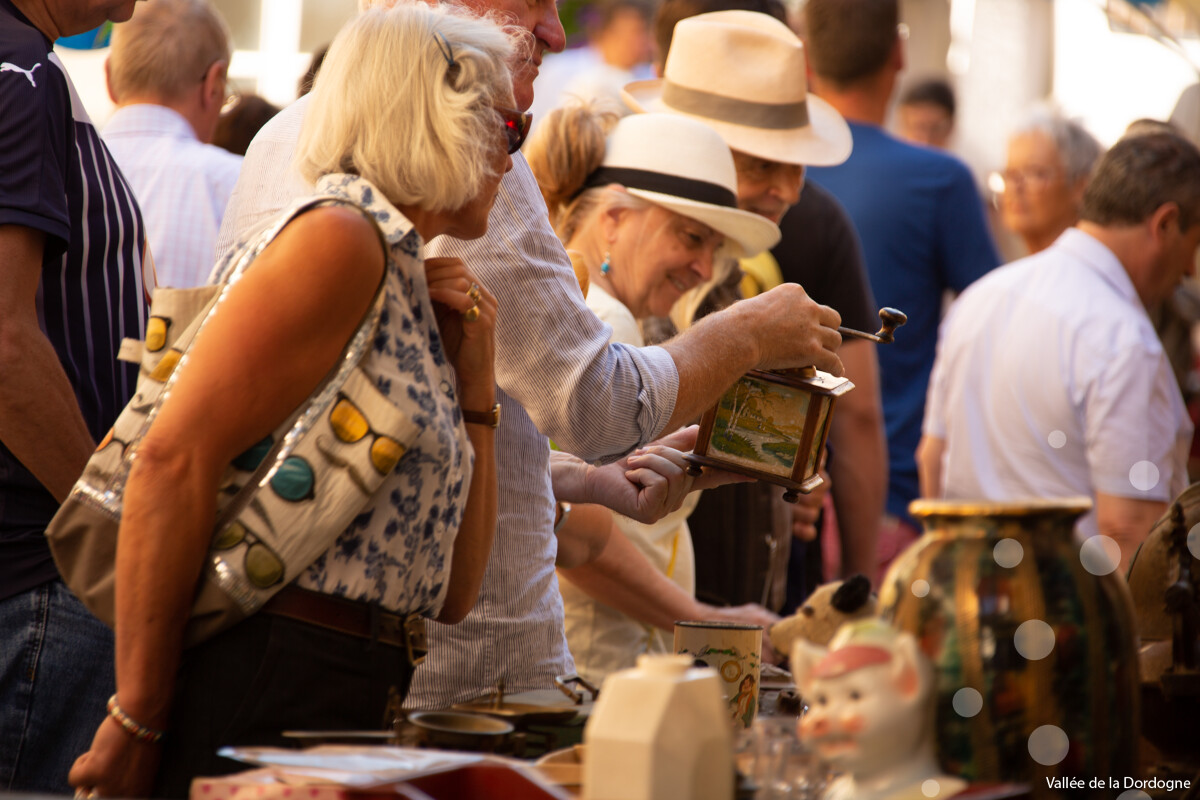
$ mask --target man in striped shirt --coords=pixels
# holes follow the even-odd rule
[[[132,395],[137,368],[115,361],[123,337],[144,337],[148,267],[141,216],[128,186],[108,155],[52,49],[53,39],[130,17],[135,1],[0,0],[0,701],[0,789],[48,793],[68,793],[67,772],[105,715],[105,702],[113,686],[112,632],[89,614],[61,583],[44,537],[44,529],[81,472],[95,445]]]

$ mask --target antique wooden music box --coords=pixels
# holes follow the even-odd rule
[[[707,466],[747,475],[785,487],[784,500],[796,503],[799,493],[807,494],[822,484],[819,470],[836,399],[855,387],[852,382],[810,367],[791,370],[771,371],[752,370],[736,382],[702,417],[697,442],[693,452],[684,456],[690,462],[689,473],[699,475],[702,467]],[[884,308],[879,313],[884,326],[875,335],[840,327],[841,334],[883,343],[892,342],[894,329],[906,322],[906,315],[894,309]]]

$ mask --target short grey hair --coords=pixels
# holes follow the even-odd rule
[[[1073,183],[1089,177],[1096,163],[1105,150],[1098,140],[1077,121],[1066,117],[1056,110],[1047,106],[1038,106],[1029,111],[1009,136],[1009,142],[1018,137],[1032,133],[1043,133],[1053,142],[1064,167],[1068,183]]]
[[[313,89],[295,155],[297,170],[312,183],[325,174],[340,172],[356,174],[373,183],[392,203],[417,206],[430,211],[458,210],[478,194],[484,181],[495,176],[492,155],[505,134],[494,105],[511,105],[511,75],[506,63],[513,49],[512,37],[491,21],[471,16],[450,7],[411,2],[388,8],[371,8],[349,22],[333,40]]]
[[[149,96],[168,101],[181,99],[191,88],[199,86],[211,66],[223,60],[227,67],[231,57],[230,34],[225,21],[208,0],[150,0],[139,4],[130,20],[114,26],[110,59],[110,82],[113,95],[121,102],[130,97]]]

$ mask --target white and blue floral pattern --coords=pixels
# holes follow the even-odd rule
[[[321,178],[315,193],[346,198],[373,214],[389,246],[384,306],[374,344],[362,365],[377,387],[422,430],[366,508],[328,550],[296,580],[298,585],[318,592],[372,602],[394,612],[436,615],[445,598],[453,545],[463,515],[475,457],[465,429],[455,391],[453,371],[444,354],[429,296],[421,252],[422,240],[410,221],[369,182],[354,175],[336,174]]]

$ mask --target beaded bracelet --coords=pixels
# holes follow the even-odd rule
[[[141,725],[126,714],[117,703],[117,695],[115,694],[107,701],[107,712],[123,729],[127,733],[140,742],[154,744],[160,742],[164,736],[164,732],[155,730]]]

